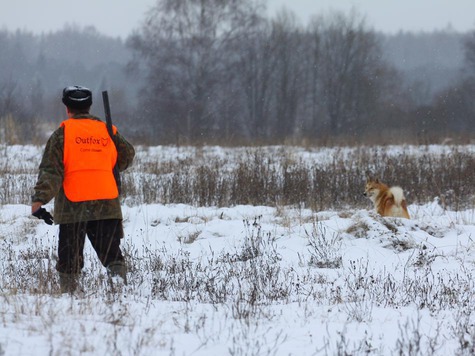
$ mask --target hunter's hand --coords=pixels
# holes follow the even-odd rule
[[[33,202],[31,207],[31,211],[32,215],[38,210],[40,209],[43,204],[42,202]]]
[[[53,224],[53,216],[45,209],[41,207],[41,205],[40,203],[40,207],[33,211],[33,205],[32,208],[32,215],[40,219],[44,220],[46,224],[51,225]]]

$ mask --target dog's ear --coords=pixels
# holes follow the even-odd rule
[[[376,181],[374,182],[379,184],[379,178],[376,178],[375,180]]]
[[[369,171],[366,171],[365,176],[366,174],[366,183],[371,182],[372,180],[372,179],[371,175]]]

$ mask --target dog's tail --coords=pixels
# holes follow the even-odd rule
[[[397,187],[392,187],[390,188],[390,192],[392,195],[394,200],[394,204],[400,209],[401,216],[410,219],[409,213],[408,213],[406,200],[402,189],[401,188],[396,186]]]
[[[399,206],[405,201],[405,197],[402,188],[395,186],[389,189],[392,194],[393,195],[395,204]]]

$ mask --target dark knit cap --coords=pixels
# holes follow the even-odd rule
[[[70,86],[63,89],[63,94],[62,101],[67,107],[75,109],[88,109],[92,104],[92,93],[90,89],[80,86]]]

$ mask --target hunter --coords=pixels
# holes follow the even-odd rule
[[[32,214],[50,224],[59,224],[58,257],[56,268],[59,274],[61,293],[72,293],[77,289],[79,275],[84,265],[83,253],[86,234],[100,261],[111,277],[120,276],[126,285],[127,267],[120,246],[121,240],[124,236],[118,185],[113,173],[114,166],[120,171],[127,169],[131,164],[135,155],[134,147],[113,126],[111,136],[104,122],[89,113],[92,102],[92,91],[82,86],[70,86],[63,89],[62,101],[66,107],[67,118],[52,134],[47,142],[39,168],[39,173],[32,197]],[[52,217],[42,206],[54,199],[54,211]]]

